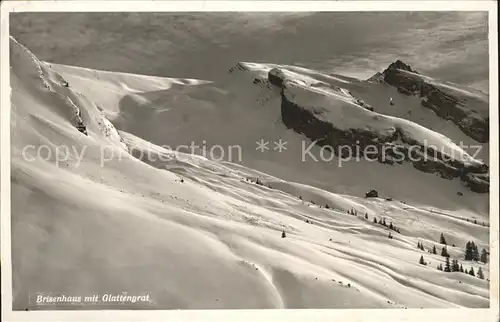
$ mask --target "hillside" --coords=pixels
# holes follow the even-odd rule
[[[12,237],[13,309],[40,309],[29,302],[29,292],[76,293],[149,293],[153,301],[132,308],[191,309],[226,308],[398,308],[489,307],[488,264],[463,260],[466,241],[474,241],[480,250],[489,246],[488,192],[475,190],[469,183],[474,178],[487,179],[487,142],[477,157],[457,146],[458,140],[473,140],[455,122],[445,120],[420,103],[420,99],[397,92],[395,86],[324,73],[287,65],[240,63],[230,70],[223,70],[218,81],[158,77],[97,70],[43,62],[15,40],[11,38]],[[397,145],[430,140],[456,159],[439,164],[466,172],[449,179],[418,168],[408,161],[400,164],[350,160],[339,166],[337,158],[327,162],[301,159],[302,144],[312,139],[287,119],[286,99],[340,130],[361,129]],[[446,236],[448,253],[466,268],[483,269],[485,280],[458,272],[437,271],[437,264],[445,265],[444,257],[427,252],[434,244],[440,252],[439,234]],[[193,142],[210,147],[241,146],[241,159],[203,157],[203,147],[191,153],[169,149]],[[270,140],[270,151],[262,152],[256,150],[258,139]],[[272,142],[279,139],[287,141],[287,150],[274,152]],[[377,189],[379,198],[363,198],[369,189]],[[394,230],[373,221],[374,217],[393,224]],[[311,148],[312,155],[320,155],[320,145]],[[412,111],[412,117],[404,118],[401,109]],[[395,107],[388,106],[388,96],[394,97]],[[278,68],[285,77],[272,78]],[[424,243],[425,251],[416,248],[418,242]],[[422,255],[428,265],[418,264]],[[395,132],[401,133],[397,139],[390,136]]]

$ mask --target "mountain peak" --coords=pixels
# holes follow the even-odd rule
[[[388,67],[384,72],[389,71],[387,70],[398,69],[403,70],[415,73],[417,73],[417,71],[412,69],[411,66],[398,59],[399,60],[397,60],[389,65]]]

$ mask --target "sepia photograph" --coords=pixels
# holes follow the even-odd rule
[[[484,309],[488,316],[498,318],[498,226],[498,154],[498,80],[491,75],[493,59],[491,43],[494,8],[488,0],[470,10],[388,10],[379,4],[376,10],[316,10],[296,10],[278,3],[268,12],[265,2],[255,1],[255,11],[210,9],[209,0],[203,10],[125,10],[128,1],[112,1],[114,10],[99,11],[99,3],[84,2],[93,10],[59,10],[55,1],[54,9],[2,11],[2,198],[2,276],[2,285],[2,302],[14,313],[109,311],[139,312],[165,310],[246,310],[383,309],[408,311],[414,309]]]

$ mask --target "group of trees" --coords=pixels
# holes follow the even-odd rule
[[[385,218],[379,219],[377,221],[377,217],[373,217],[373,223],[377,224],[377,223],[398,233],[400,233],[400,229],[397,227],[391,222],[388,225]],[[353,209],[349,209],[351,210],[346,210],[347,214],[354,216],[358,216],[357,210]],[[366,220],[370,220],[369,219],[368,213],[365,213],[364,217]],[[330,209],[330,207],[327,203],[325,206],[326,209]],[[388,238],[392,238],[392,234],[390,232]]]
[[[476,277],[476,276],[481,279],[484,279],[484,274],[481,267],[480,266],[476,274],[473,267],[472,267],[468,270],[463,268],[462,264],[459,263],[458,260],[454,259],[450,262],[450,258],[446,256],[446,259],[444,269],[442,264],[437,265],[437,269],[441,271],[448,272],[459,272],[467,274]],[[424,258],[422,254],[419,260],[419,264],[423,265],[427,265],[427,263]]]
[[[399,227],[398,229],[391,221],[388,225],[386,222],[386,219],[384,218],[377,220],[377,219],[375,216],[373,219],[373,223],[377,224],[377,223],[394,231],[398,233],[400,233]],[[367,218],[367,216],[364,217]]]
[[[423,244],[421,242],[417,242],[417,248],[421,250],[425,250]]]
[[[479,225],[478,221],[477,220],[477,219],[472,220],[474,221],[469,220],[469,218],[466,218],[467,223],[468,222],[472,222],[477,225]],[[485,222],[484,221],[480,224],[483,226],[486,226]]]
[[[488,256],[489,254],[487,250],[483,248],[480,255],[477,246],[473,241],[467,241],[465,248],[465,255],[463,259],[473,261],[480,261],[484,263],[488,263]],[[445,257],[449,257],[449,254],[447,252],[446,246],[445,245],[442,249],[441,255]],[[440,238],[440,244],[447,245],[447,243],[443,233],[441,233]],[[434,245],[432,253],[435,254],[435,247]],[[419,248],[423,250],[423,248]]]
[[[489,254],[487,250],[483,248],[480,255],[479,253],[477,245],[472,241],[470,241],[466,243],[465,250],[465,254],[464,258],[465,260],[476,261],[480,261],[484,263],[488,263],[488,256]]]
[[[446,257],[450,257],[449,252],[448,254],[447,247],[445,246],[443,246],[441,250],[441,256]],[[435,245],[434,244],[432,248],[427,251],[432,254],[437,254],[437,249]],[[425,248],[422,242],[417,242],[417,248],[421,250],[425,251]]]
[[[263,183],[262,180],[259,178],[255,179],[249,178],[244,178],[244,180],[249,182],[254,183],[261,186],[267,186]],[[269,184],[268,183],[267,187],[271,189],[272,189],[272,186]],[[300,198],[301,200],[301,197]]]
[[[394,231],[398,233],[400,233],[400,231],[391,221],[388,225],[385,218],[379,219],[377,221],[377,217],[374,216],[373,219],[373,223],[375,224],[379,224]],[[369,219],[368,213],[365,213],[364,217],[366,220],[370,220]],[[391,233],[389,231],[388,238],[392,239],[393,237]],[[357,215],[357,212],[353,211],[355,212],[351,212],[350,214]]]
[[[442,264],[439,264],[437,267],[438,270],[446,272],[459,272],[467,274],[476,277],[476,276],[481,279],[484,279],[484,274],[481,267],[479,267],[477,273],[475,272],[473,267],[472,267],[468,270],[463,268],[462,264],[459,264],[458,260],[454,259],[450,262],[449,257],[446,257],[445,267],[443,268]]]
[[[440,244],[444,245],[441,250],[441,256],[445,257],[445,267],[440,263],[437,267],[438,270],[446,272],[461,272],[472,276],[476,276],[481,279],[484,279],[484,274],[481,267],[475,273],[473,266],[468,270],[463,268],[462,263],[461,265],[457,259],[450,259],[450,255],[447,250],[447,243],[445,237],[442,232],[439,240]],[[468,241],[465,247],[465,260],[476,261],[480,261],[484,263],[488,263],[488,257],[489,253],[484,249],[482,251],[480,256],[477,246],[473,241]],[[422,254],[419,260],[419,264],[424,265],[428,265]],[[437,250],[435,245],[433,245],[432,249],[429,250],[429,253],[433,254],[437,254]],[[417,244],[417,248],[421,250],[425,250],[423,243],[419,242]]]
[[[467,260],[474,261],[478,261],[480,258],[478,248],[476,244],[472,241],[468,241],[466,244],[465,249],[465,254],[464,259]]]
[[[450,258],[448,257],[446,257],[445,266],[443,269],[442,264],[437,265],[437,269],[442,271],[449,272],[464,272],[463,266],[460,264],[459,264],[458,260],[454,259],[453,259],[450,264]]]

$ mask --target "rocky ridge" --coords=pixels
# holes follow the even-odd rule
[[[290,92],[297,84],[291,79],[287,79],[286,73],[278,68],[272,68],[267,75],[270,83],[281,89],[281,117],[285,126],[305,136],[318,145],[329,149],[337,156],[345,157],[345,150],[356,151],[356,157],[366,157],[390,165],[401,164],[405,162],[411,162],[416,169],[428,173],[435,173],[446,179],[458,178],[471,190],[478,193],[489,193],[489,185],[488,166],[484,164],[471,164],[455,158],[450,158],[432,147],[424,146],[405,133],[403,129],[396,126],[392,133],[384,133],[374,130],[363,128],[340,128],[322,117],[321,112],[316,112],[296,102]],[[415,70],[398,60],[381,74],[386,82],[394,85],[409,93],[425,93],[428,98],[427,103],[438,108],[452,109],[453,105],[448,102],[456,102],[458,99],[451,98],[431,85],[424,82],[420,83],[424,89],[418,88],[414,79],[405,76],[401,71],[405,71],[417,74]],[[367,155],[363,152],[368,145],[377,147],[374,152]],[[367,107],[361,105],[358,99],[354,98],[352,103],[367,109]],[[471,127],[470,133],[484,133],[482,130],[473,131]],[[351,149],[344,150],[340,147],[351,147]],[[369,110],[373,110],[370,105]]]

